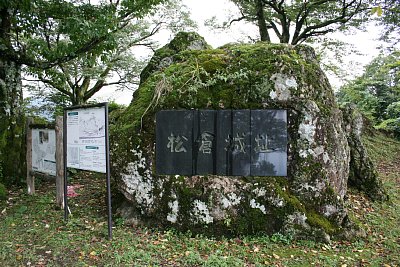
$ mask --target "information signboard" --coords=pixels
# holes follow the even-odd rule
[[[56,175],[56,163],[55,156],[56,146],[55,129],[32,129],[32,171],[38,172],[54,176]]]
[[[110,170],[109,144],[108,127],[108,103],[100,103],[89,106],[76,106],[64,108],[64,125],[63,134],[65,138],[63,143],[64,153],[64,217],[67,221],[69,212],[67,193],[67,167],[72,168],[97,172],[106,174],[107,197],[108,217],[108,236],[111,241],[112,237],[112,222],[111,199]]]
[[[103,173],[106,173],[106,133],[105,110],[105,106],[100,106],[96,107],[74,109],[66,111],[67,143],[67,167]]]

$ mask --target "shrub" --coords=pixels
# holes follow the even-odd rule
[[[5,200],[7,197],[7,190],[5,186],[1,183],[0,184],[0,200]]]
[[[395,138],[400,139],[400,117],[398,118],[394,118],[385,120],[376,127],[378,129],[384,130],[390,133],[392,133]]]

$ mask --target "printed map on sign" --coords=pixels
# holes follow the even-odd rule
[[[96,117],[94,113],[90,112],[86,112],[88,113],[82,113],[80,119],[80,137],[78,137],[82,139],[99,138],[104,138],[105,136],[105,131],[104,114],[100,117]]]
[[[105,173],[106,171],[106,162],[105,139],[106,134],[105,129],[105,107],[92,107],[94,108],[78,109],[67,111],[67,166],[74,168]]]
[[[32,170],[34,171],[43,173],[55,176],[56,174],[56,167],[55,152],[56,148],[55,131],[54,129],[32,129]]]

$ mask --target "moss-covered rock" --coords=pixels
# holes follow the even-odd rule
[[[172,41],[160,49],[157,50],[154,54],[148,65],[146,66],[140,75],[141,82],[145,81],[151,74],[157,71],[160,71],[166,68],[174,62],[174,56],[178,53],[182,51],[189,50],[202,50],[208,48],[212,48],[206,42],[203,37],[194,32],[179,32],[176,36]]]
[[[345,130],[346,128],[348,142],[350,147],[350,171],[348,180],[348,184],[353,187],[366,193],[372,200],[386,200],[388,196],[383,187],[382,182],[372,161],[369,157],[367,151],[362,142],[362,136],[364,127],[363,116],[354,105],[350,105],[343,106],[342,110],[344,115]]]
[[[348,219],[342,201],[346,193],[349,170],[350,153],[343,125],[342,115],[336,104],[331,86],[320,68],[313,51],[310,47],[263,43],[250,44],[231,44],[212,50],[202,38],[193,33],[182,33],[168,45],[158,51],[142,74],[140,87],[134,94],[132,103],[120,116],[111,130],[113,176],[117,179],[121,190],[130,203],[119,210],[136,223],[152,223],[206,233],[240,234],[261,232],[268,233],[282,232],[302,237],[329,239],[329,235],[339,233]],[[155,174],[155,113],[163,109],[269,109],[287,109],[288,115],[288,177],[276,177],[174,176],[160,176]],[[202,44],[188,51],[188,43]]]

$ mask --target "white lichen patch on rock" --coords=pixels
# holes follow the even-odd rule
[[[314,185],[313,185],[309,183],[305,183],[301,184],[300,189],[300,191],[306,191],[312,193],[313,197],[320,197],[322,192],[325,190],[327,185],[326,184],[324,181],[320,181],[316,180]]]
[[[329,162],[330,159],[328,153],[325,152],[323,155],[323,160],[325,164]]]
[[[237,189],[237,182],[229,177],[223,176],[217,176],[213,177],[213,183],[208,186],[208,188],[213,190],[221,192],[225,194],[228,194],[236,191]]]
[[[271,76],[270,80],[275,82],[274,83],[274,90],[271,91],[269,97],[273,100],[286,101],[290,99],[291,97],[291,91],[296,90],[297,88],[297,83],[294,77],[290,77],[284,74],[278,73],[276,73]]]
[[[272,202],[270,203],[274,205],[274,206],[279,208],[284,206],[285,204],[284,200],[282,198],[278,197],[270,197],[269,196],[268,201]]]
[[[266,191],[265,188],[257,188],[253,190],[253,193],[255,193],[256,197],[261,197],[266,195]]]
[[[305,228],[309,228],[308,224],[306,223],[307,217],[304,213],[300,212],[296,212],[287,216],[285,224],[290,225],[299,225]]]
[[[158,66],[159,69],[165,68],[169,66],[173,63],[173,61],[172,57],[165,57],[167,58],[163,58],[160,62]]]
[[[201,40],[195,40],[193,41],[188,45],[186,49],[189,50],[200,50],[204,49],[205,45],[203,41]]]
[[[222,207],[225,209],[230,207],[233,206],[240,204],[241,198],[240,196],[237,196],[233,191],[226,196],[227,197],[223,196],[222,195],[221,200],[220,202],[222,203]]]
[[[309,144],[313,144],[315,141],[314,135],[315,137],[317,118],[311,113],[306,112],[308,113],[305,113],[304,118],[299,126],[299,128],[298,132],[300,135],[300,139],[308,141]]]
[[[171,211],[167,216],[167,221],[168,221],[172,223],[176,223],[178,215],[179,209],[179,205],[176,194],[174,192],[172,195],[172,198],[175,200],[173,201],[168,202],[168,206],[171,210]]]
[[[139,159],[137,161],[128,163],[125,172],[121,174],[122,181],[124,186],[123,190],[129,195],[134,196],[135,201],[143,208],[148,209],[153,205],[154,201],[153,191],[154,187],[152,180],[152,177],[150,169],[146,167],[145,158],[142,157],[142,152],[132,149],[132,153]],[[139,169],[145,170],[140,175]]]
[[[251,199],[250,202],[250,207],[254,209],[258,209],[264,214],[266,214],[266,210],[265,206],[259,203],[257,203],[255,199]]]
[[[193,206],[194,206],[192,211],[191,214],[192,218],[193,216],[193,221],[196,223],[203,223],[208,224],[213,222],[213,218],[210,214],[210,212],[206,204],[206,203],[203,202],[199,200],[194,200]]]
[[[331,205],[325,205],[322,209],[322,214],[326,217],[328,217],[332,215],[332,214],[336,214],[338,211],[338,210],[335,206]]]
[[[299,126],[298,131],[301,143],[303,143],[303,147],[299,149],[299,154],[302,158],[306,158],[307,156],[311,155],[315,157],[320,155],[323,151],[324,147],[317,147],[315,151],[314,148],[316,141],[315,137],[316,133],[318,118],[317,114],[320,110],[314,101],[307,101],[307,112],[304,113],[304,117]]]

